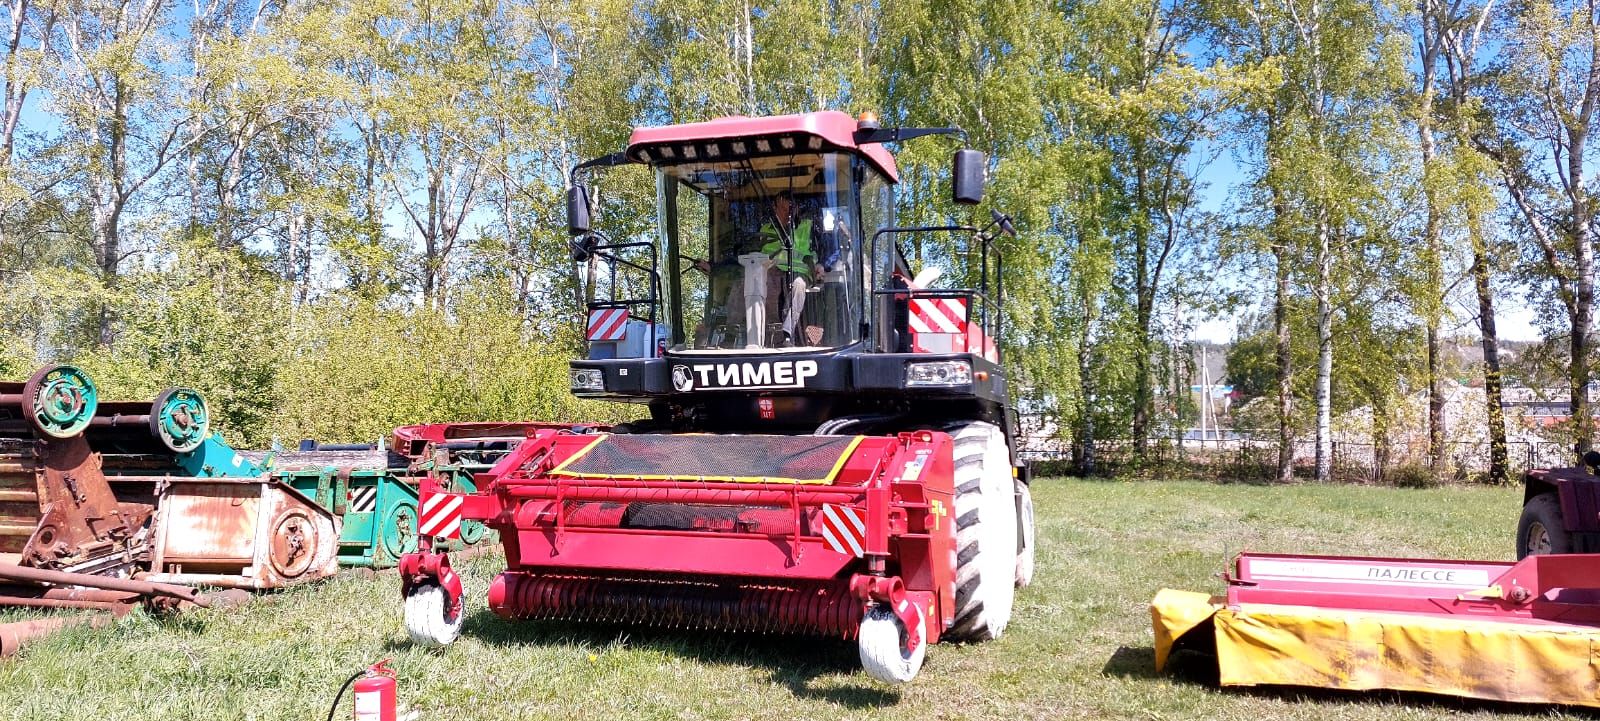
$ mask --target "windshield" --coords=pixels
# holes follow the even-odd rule
[[[658,200],[671,316],[675,350],[790,348],[832,348],[855,342],[859,333],[863,281],[856,249],[862,238],[850,154],[815,153],[672,165],[658,169]]]

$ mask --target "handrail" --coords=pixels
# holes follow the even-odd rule
[[[647,274],[650,286],[650,296],[643,299],[636,299],[601,301],[589,301],[588,308],[630,306],[647,303],[650,307],[649,318],[652,336],[656,333],[658,313],[660,302],[662,282],[658,267],[658,253],[654,241],[634,241],[622,243],[613,243],[595,246],[591,251],[595,256],[606,259],[610,265],[610,280],[609,287],[612,294],[616,293],[617,271],[616,265],[620,264]],[[614,252],[602,252],[621,250],[629,248],[648,248],[650,261],[648,267],[620,257]]]
[[[943,225],[883,228],[873,234],[870,245],[871,259],[877,259],[878,237],[889,234],[928,232],[970,232],[980,243],[980,286],[976,291],[965,289],[957,292],[966,292],[982,300],[978,322],[983,331],[998,343],[1002,329],[1003,311],[1003,284],[1002,280],[1003,259],[991,237],[984,235],[978,228],[968,225]],[[874,289],[874,295],[894,295],[910,292],[926,292],[934,289]],[[994,295],[991,299],[989,286],[991,255],[994,268]],[[991,305],[994,306],[991,323]]]

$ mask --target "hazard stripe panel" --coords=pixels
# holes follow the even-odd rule
[[[979,324],[968,320],[968,304],[965,298],[912,298],[909,304],[908,322],[912,335],[913,351],[921,353],[954,353],[963,352],[976,353],[993,362],[998,362],[998,353],[993,340],[988,338]]]
[[[376,505],[377,487],[364,487],[353,490],[349,508],[350,512],[370,512],[374,510]]]
[[[910,324],[913,330],[920,333],[961,333],[967,316],[965,299],[953,298],[915,298],[910,301]]]
[[[626,322],[628,318],[628,312],[626,308],[598,308],[590,311],[588,319],[587,332],[587,339],[591,341],[618,341],[624,339],[626,332]]]
[[[421,504],[418,527],[419,535],[451,539],[459,539],[462,516],[463,496],[458,494],[440,493],[424,495]]]
[[[866,526],[863,511],[852,507],[834,504],[823,504],[818,531],[828,547],[842,554],[858,557],[864,556]]]

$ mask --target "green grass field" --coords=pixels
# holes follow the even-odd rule
[[[0,665],[0,717],[30,719],[323,719],[337,685],[357,667],[388,656],[399,673],[401,699],[425,719],[897,719],[1053,719],[1091,717],[1127,719],[1402,719],[1518,715],[1560,717],[1562,709],[1479,703],[1417,695],[1223,691],[1191,679],[1204,674],[1154,675],[1147,601],[1161,587],[1216,591],[1225,561],[1237,550],[1508,559],[1521,492],[1513,488],[1453,488],[1426,490],[1304,485],[1285,487],[1183,483],[1042,480],[1036,483],[1040,556],[1036,584],[1020,593],[1016,615],[1003,641],[984,645],[932,647],[920,678],[905,687],[886,687],[858,672],[854,646],[843,642],[500,621],[484,609],[484,591],[500,560],[489,556],[466,565],[470,615],[461,641],[439,652],[411,648],[401,627],[397,579],[392,572],[369,578],[345,577],[314,587],[295,589],[232,611],[202,611],[162,621],[136,615],[111,629],[74,631],[45,640]],[[348,699],[336,718],[349,719]]]

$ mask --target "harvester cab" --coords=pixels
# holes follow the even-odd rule
[[[844,113],[824,112],[771,118],[733,118],[635,131],[626,150],[578,165],[568,201],[574,259],[606,263],[613,298],[590,302],[586,333],[592,349],[615,343],[630,323],[660,341],[640,354],[593,353],[572,363],[571,388],[579,396],[647,404],[652,429],[807,433],[824,426],[865,432],[906,428],[913,417],[927,426],[978,420],[994,424],[1011,440],[1015,426],[996,340],[1001,330],[1003,294],[997,236],[1014,233],[1008,217],[995,212],[986,228],[961,225],[895,227],[894,219],[895,161],[884,145],[929,135],[963,135],[958,128],[881,128],[872,120],[857,121]],[[591,198],[584,180],[595,168],[644,163],[656,174],[657,237],[614,242],[592,227]],[[914,277],[897,241],[915,234],[963,234],[970,242]],[[953,201],[969,206],[981,200],[986,170],[983,152],[962,148],[952,162]],[[928,280],[940,276],[972,287],[930,288]],[[618,270],[636,282],[618,285]]]
[[[407,630],[418,643],[448,643],[460,632],[464,611],[461,582],[437,544],[476,520],[499,532],[508,565],[489,588],[489,608],[504,618],[581,620],[856,639],[864,669],[883,681],[904,682],[918,673],[927,645],[943,639],[982,640],[998,637],[1010,619],[1014,591],[1032,575],[1032,509],[1026,474],[1014,451],[1015,418],[996,341],[1002,328],[999,235],[1014,234],[1009,219],[995,212],[987,225],[896,226],[892,219],[898,170],[886,145],[928,135],[963,135],[958,128],[885,128],[835,111],[767,118],[735,118],[635,130],[626,149],[575,167],[568,202],[572,254],[611,295],[588,304],[588,357],[571,362],[571,389],[578,396],[641,404],[650,417],[610,427],[537,424],[464,493],[422,483],[419,528],[428,548],[400,562]],[[657,232],[614,239],[597,230],[587,181],[595,169],[644,164],[656,177]],[[971,287],[930,288],[934,270],[914,275],[897,241],[914,233],[952,233],[971,241],[955,252],[928,255],[945,276]],[[964,148],[953,159],[953,201],[970,206],[982,200],[986,157]]]

